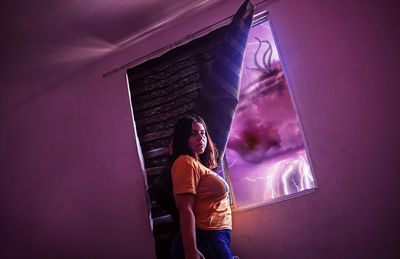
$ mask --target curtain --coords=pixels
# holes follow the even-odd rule
[[[241,71],[248,32],[251,25],[254,8],[249,1],[245,1],[234,16],[231,23],[185,45],[172,50],[161,56],[128,70],[128,75],[131,94],[131,98],[137,132],[145,160],[145,168],[159,167],[164,165],[168,156],[167,148],[174,125],[180,117],[194,113],[203,117],[209,129],[210,134],[219,152],[218,163],[225,149],[234,113],[237,106]]]
[[[238,103],[239,87],[245,49],[249,30],[251,26],[254,8],[249,1],[245,1],[233,17],[231,23],[204,36],[172,50],[159,57],[146,62],[128,70],[128,76],[133,110],[137,133],[143,154],[147,176],[150,198],[153,202],[152,217],[164,216],[169,212],[176,220],[177,214],[172,192],[172,184],[170,172],[168,165],[168,147],[176,121],[186,115],[197,114],[204,118],[209,130],[210,135],[218,150],[217,163],[221,161],[227,142],[234,114]],[[160,237],[164,236],[167,228],[163,227],[161,232],[157,231],[157,222],[154,222],[154,231],[158,257],[169,250],[168,240],[164,242],[164,252],[160,252]],[[159,206],[168,211],[154,209]]]

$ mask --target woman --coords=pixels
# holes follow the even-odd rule
[[[175,202],[179,212],[180,224],[181,233],[177,235],[172,246],[172,257],[177,258],[196,259],[201,258],[214,259],[212,258],[225,259],[231,259],[230,242],[232,223],[230,205],[228,195],[229,190],[225,180],[209,169],[216,168],[216,151],[207,131],[206,125],[201,117],[197,116],[188,116],[179,120],[175,128],[173,135],[171,163],[173,164],[171,172]]]

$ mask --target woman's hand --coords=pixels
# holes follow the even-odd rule
[[[185,252],[185,259],[205,259],[204,255],[197,249],[196,249],[192,251],[188,251],[188,253]]]

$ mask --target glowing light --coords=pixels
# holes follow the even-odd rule
[[[290,157],[274,162],[271,166],[265,167],[264,175],[261,175],[254,178],[245,177],[246,181],[255,182],[261,180],[265,180],[265,188],[263,198],[265,200],[297,192],[314,187],[314,183],[309,165],[308,164],[305,151],[298,151],[291,154]]]
[[[305,149],[303,148],[299,150],[290,151],[275,157],[268,159],[261,163],[252,165],[247,163],[239,158],[234,159],[238,167],[230,164],[229,169],[232,179],[233,186],[237,200],[238,206],[246,205],[263,201],[271,200],[283,196],[314,188],[315,184],[308,161]],[[243,175],[243,165],[246,169],[246,176]]]

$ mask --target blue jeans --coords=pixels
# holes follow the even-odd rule
[[[200,252],[204,255],[206,259],[232,259],[232,254],[230,250],[231,236],[231,230],[219,230],[213,231],[207,230],[203,230],[196,228],[196,237],[197,247]],[[175,238],[172,244],[171,249],[171,255],[173,259],[185,259],[184,250],[182,239],[180,231]]]

